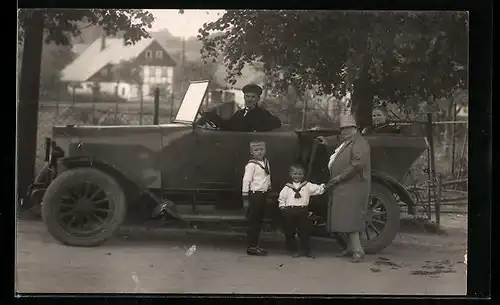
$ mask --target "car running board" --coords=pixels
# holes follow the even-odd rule
[[[189,222],[220,222],[225,223],[223,222],[230,223],[232,222],[237,223],[246,223],[247,219],[246,216],[238,214],[239,215],[217,214],[181,214],[182,219]],[[273,223],[273,218],[265,218],[262,223]]]
[[[217,222],[244,222],[247,220],[246,219],[245,215],[232,215],[222,214],[224,215],[218,214],[181,214],[182,219],[186,221],[196,221]]]

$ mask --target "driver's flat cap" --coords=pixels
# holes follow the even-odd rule
[[[259,86],[255,84],[246,84],[242,89],[243,93],[256,93],[257,95],[261,95],[263,91],[263,89]]]

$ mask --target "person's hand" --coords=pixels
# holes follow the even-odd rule
[[[338,179],[334,178],[329,181],[328,182],[325,186],[325,189],[329,189],[333,188],[337,183],[338,185]]]
[[[323,136],[318,136],[316,139],[320,144],[325,145],[327,144],[327,141],[325,137]]]

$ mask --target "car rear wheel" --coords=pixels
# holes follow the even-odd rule
[[[42,209],[43,219],[50,234],[63,244],[74,246],[98,246],[110,239],[124,221],[126,214],[126,200],[123,190],[113,177],[97,169],[91,168],[78,168],[63,172],[52,182],[45,193],[42,203]]]
[[[364,251],[369,254],[373,254],[379,252],[391,244],[399,231],[400,221],[400,213],[399,206],[391,191],[382,184],[376,182],[372,182],[370,195],[366,218],[365,230],[361,234],[360,238]],[[347,247],[347,235],[344,233],[337,233],[334,237],[344,249]]]

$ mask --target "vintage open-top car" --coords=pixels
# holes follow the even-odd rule
[[[192,82],[172,124],[147,126],[53,126],[53,139],[47,139],[46,167],[31,187],[28,195],[30,204],[41,204],[43,219],[51,235],[64,244],[76,246],[97,246],[110,239],[124,221],[132,207],[150,202],[148,217],[163,215],[164,219],[191,225],[211,222],[224,223],[244,227],[246,220],[241,197],[241,185],[244,168],[249,159],[249,142],[254,139],[264,140],[268,146],[268,158],[271,162],[273,190],[270,195],[267,223],[276,224],[277,196],[281,188],[288,180],[288,166],[298,161],[306,166],[309,181],[318,183],[326,182],[329,177],[327,166],[329,148],[319,144],[316,137],[339,134],[336,130],[295,131],[285,127],[267,132],[238,132],[218,130],[216,126],[197,126],[196,119],[200,114],[200,107],[209,82]],[[426,148],[425,139],[420,137],[408,137],[396,134],[364,134],[371,146],[372,174],[371,198],[366,218],[367,230],[362,236],[362,243],[368,253],[377,252],[389,245],[398,233],[400,218],[400,205],[406,205],[411,213],[414,204],[411,197],[400,182],[412,164]],[[328,194],[313,198],[310,207],[315,227],[314,234],[334,237],[343,245],[342,235],[326,231]],[[331,143],[334,147],[339,143]]]

